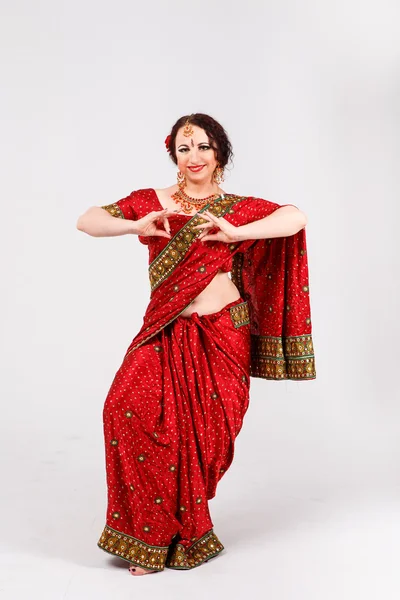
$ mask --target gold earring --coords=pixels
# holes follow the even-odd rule
[[[225,170],[218,165],[213,174],[213,178],[216,184],[217,182],[218,186],[220,183],[224,181],[224,176],[223,178],[224,171]]]
[[[183,190],[186,184],[186,175],[184,174],[179,170],[177,174],[177,181],[179,189]]]

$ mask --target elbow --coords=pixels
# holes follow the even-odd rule
[[[91,206],[88,210],[80,215],[76,223],[76,228],[80,231],[85,232],[83,233],[88,233],[88,230],[91,228],[93,219],[92,218],[92,208]]]
[[[76,229],[81,232],[86,233],[89,235],[92,235],[91,230],[92,226],[89,219],[86,218],[86,214],[82,214],[78,219],[76,223]]]
[[[286,211],[285,217],[287,220],[287,225],[291,232],[287,235],[293,235],[304,229],[307,224],[307,218],[305,214],[299,209],[294,205],[289,204],[281,207],[281,211]]]
[[[291,235],[295,235],[296,234],[303,229],[304,229],[307,224],[307,218],[305,214],[299,210],[296,210],[295,217],[293,221],[293,231]]]
[[[77,230],[85,232],[84,221],[83,223],[83,218],[84,217],[80,216],[77,221],[76,224],[76,228]]]
[[[98,215],[102,215],[100,216],[103,217],[105,211],[100,207],[94,206],[95,207],[90,207],[87,211],[80,215],[76,223],[77,230],[81,231],[90,235],[96,236],[96,232],[99,228],[98,220]]]
[[[296,233],[301,230],[304,229],[307,224],[308,221],[306,216],[302,211],[298,210],[297,219],[297,228]]]

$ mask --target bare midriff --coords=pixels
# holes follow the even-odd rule
[[[229,276],[228,273],[220,270],[206,287],[180,315],[184,317],[190,317],[193,312],[197,312],[199,316],[220,311],[226,305],[240,298],[240,292]],[[171,200],[171,195],[178,187],[173,185],[171,188],[154,190],[161,208],[167,208],[176,209],[177,204]],[[220,193],[225,193],[222,189]]]
[[[231,280],[227,272],[219,271],[206,287],[179,316],[188,317],[194,312],[198,312],[199,316],[220,311],[226,305],[240,298],[239,290]]]

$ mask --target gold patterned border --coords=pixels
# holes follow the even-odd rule
[[[316,377],[314,352],[312,336],[308,335],[288,337],[284,337],[260,336],[251,334],[251,352],[252,356],[251,365],[251,376],[277,380],[283,379],[302,380],[315,379]]]
[[[241,303],[230,307],[230,314],[232,322],[235,328],[238,328],[242,326],[250,323],[250,317],[249,312],[248,303],[249,302],[245,301]]]
[[[177,543],[173,548],[171,554],[167,557],[166,567],[174,569],[192,569],[220,553],[224,548],[224,547],[211,528],[211,530],[205,534],[191,546],[187,549],[181,544]]]
[[[149,266],[149,275],[151,290],[154,291],[174,270],[184,258],[191,245],[201,233],[200,229],[193,229],[193,227],[206,221],[196,214],[178,231]],[[233,206],[246,197],[227,194],[212,203],[208,204],[198,211],[199,215],[206,210],[208,210],[218,217],[222,216],[228,212],[233,213],[234,211]],[[233,250],[237,246],[231,244]]]
[[[101,208],[105,209],[110,214],[114,217],[121,218],[125,218],[123,213],[121,209],[116,203],[111,203],[113,204],[104,205],[99,208]]]
[[[162,571],[164,569],[169,546],[151,546],[138,539],[118,531],[106,525],[97,544],[101,549],[111,554],[119,557],[135,565],[145,569]]]
[[[231,279],[238,289],[242,297],[244,292],[242,277],[242,271],[244,259],[244,252],[237,252],[234,256],[232,262],[231,275]]]

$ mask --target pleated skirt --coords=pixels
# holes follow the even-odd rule
[[[214,313],[202,316],[195,312],[189,317],[179,316],[157,334],[126,356],[113,381],[106,399],[103,412],[107,487],[107,501],[106,524],[98,542],[100,548],[142,568],[161,571],[166,567],[177,569],[192,569],[218,554],[225,548],[214,532],[208,501],[215,496],[218,483],[233,461],[235,440],[241,429],[249,402],[250,374],[250,322],[247,302],[241,297]]]

